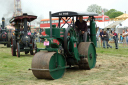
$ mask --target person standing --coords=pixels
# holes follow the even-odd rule
[[[35,29],[34,33],[35,37],[37,33]]]
[[[103,42],[104,38],[103,36],[103,32],[101,28],[100,30],[100,34],[99,35],[101,42],[101,48],[103,43],[104,46]]]
[[[126,39],[126,35],[125,37],[126,33],[124,29],[122,34],[123,42],[123,47],[124,47],[125,43],[127,47]]]
[[[35,42],[37,42],[37,38],[36,40],[37,37],[37,33],[35,29],[34,34],[35,38]]]
[[[37,34],[38,42],[40,42],[40,37],[39,39],[40,33],[38,32]]]
[[[128,28],[125,35],[126,37],[126,42],[128,45]]]
[[[105,47],[104,48],[108,47],[107,48],[111,47],[109,48],[111,48],[113,47],[108,44],[109,38],[108,34],[105,30],[103,36],[104,38],[103,43],[105,44],[106,42],[106,46],[104,44]]]
[[[112,31],[111,37],[112,35],[115,43],[115,49],[118,49],[118,37],[117,33],[114,32],[116,31]]]

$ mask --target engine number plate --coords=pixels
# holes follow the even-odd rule
[[[49,41],[44,41],[44,46],[49,46]]]

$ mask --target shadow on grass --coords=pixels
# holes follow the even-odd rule
[[[66,71],[69,72],[82,71],[86,69],[81,69],[77,66],[73,66],[75,67],[67,68]],[[86,70],[88,70],[87,68]]]

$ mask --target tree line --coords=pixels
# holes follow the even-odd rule
[[[123,14],[123,12],[119,11],[118,11],[115,9],[111,9],[109,10],[105,8],[101,8],[103,7],[96,5],[98,4],[93,4],[89,6],[88,5],[87,11],[90,12],[95,12],[99,14],[97,15],[102,15],[102,11],[105,13],[103,14],[109,16],[109,18],[114,18],[119,16]]]

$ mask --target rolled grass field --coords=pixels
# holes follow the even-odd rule
[[[26,56],[24,52],[21,53],[21,57],[19,58],[16,57],[11,55],[11,48],[8,48],[2,45],[0,45],[0,85],[128,85],[128,47],[122,48],[122,43],[120,46],[119,44],[119,49],[114,49],[114,48],[114,44],[110,44],[113,46],[113,48],[111,49],[96,48],[97,52],[97,60],[95,68],[94,68],[90,70],[80,70],[79,68],[75,67],[70,69],[66,69],[66,71],[63,77],[59,79],[55,80],[39,79],[35,78],[32,72],[27,69],[31,68],[31,64],[33,55],[27,54]],[[43,47],[43,45],[38,43],[38,47]]]

